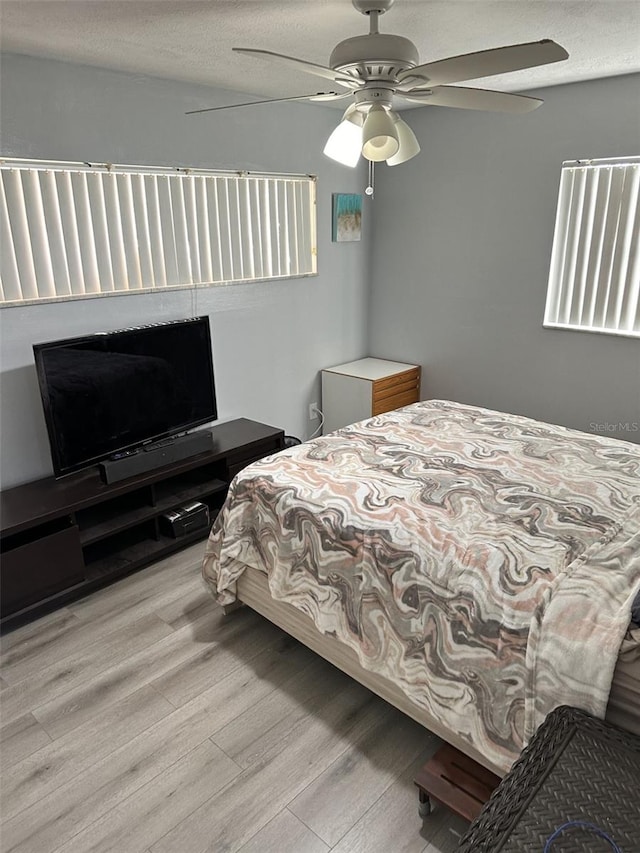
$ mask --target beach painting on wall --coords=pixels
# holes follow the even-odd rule
[[[359,194],[333,193],[332,241],[336,242],[359,241],[361,236],[362,196]]]

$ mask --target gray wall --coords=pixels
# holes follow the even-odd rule
[[[0,310],[0,425],[2,436],[0,471],[3,488],[50,474],[51,460],[31,352],[32,343],[90,332],[204,314],[211,318],[217,392],[221,417],[247,417],[284,428],[287,432],[304,437],[318,424],[308,420],[308,402],[320,400],[319,369],[365,355],[369,267],[368,218],[365,213],[363,241],[355,243],[331,243],[331,192],[362,192],[367,179],[364,168],[351,171],[322,156],[323,143],[341,116],[339,112],[315,105],[283,104],[189,117],[184,110],[234,101],[239,96],[197,86],[16,55],[2,56],[0,150],[4,156],[135,164],[180,165],[318,174],[318,208],[319,276],[285,281],[235,285],[157,294],[129,295]]]
[[[330,198],[333,191],[363,192],[365,171],[344,169],[323,157],[320,148],[340,115],[324,107],[283,104],[186,118],[185,109],[234,101],[235,95],[191,85],[25,57],[3,56],[0,111],[1,152],[7,156],[318,173],[319,277],[274,283],[237,285],[200,290],[117,297],[0,310],[0,381],[1,477],[3,488],[50,473],[51,463],[31,353],[32,343],[86,332],[207,313],[211,317],[218,397],[221,417],[245,416],[280,426],[301,437],[309,432],[308,403],[320,397],[318,372],[322,367],[370,354],[424,365],[423,396],[449,398],[525,414],[587,430],[594,424],[608,425],[609,434],[638,441],[640,434],[612,427],[640,422],[640,345],[637,340],[541,328],[560,167],[563,159],[638,154],[640,115],[638,75],[545,89],[545,105],[528,116],[514,117],[432,108],[412,110],[405,115],[421,140],[422,154],[403,166],[377,168],[374,207],[365,199],[364,234],[361,243],[335,244],[330,241]]]
[[[526,116],[505,116],[433,107],[413,110],[404,115],[421,142],[422,153],[404,165],[377,170],[372,269],[369,351],[377,356],[423,364],[423,397],[451,399],[518,413],[588,431],[603,430],[615,437],[640,442],[640,340],[542,328],[560,170],[562,160],[640,154],[640,76],[635,75],[549,88],[539,93],[546,103]]]

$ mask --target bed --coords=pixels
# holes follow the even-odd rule
[[[550,710],[567,703],[640,733],[640,631],[630,617],[640,585],[640,446],[468,405],[435,399],[380,415],[254,463],[236,476],[207,543],[202,575],[221,605],[248,604],[429,729],[489,768],[503,776]]]

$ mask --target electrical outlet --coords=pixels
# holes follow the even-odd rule
[[[319,410],[317,402],[313,402],[309,404],[309,420],[316,420],[319,416]]]

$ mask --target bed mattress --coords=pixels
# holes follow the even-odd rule
[[[570,704],[604,718],[621,645],[629,625],[631,603],[640,581],[640,446],[449,401],[429,401],[381,415],[257,462],[237,476],[211,533],[203,573],[221,603],[233,601],[237,578],[245,565],[267,572],[272,597],[292,604],[311,618],[321,633],[335,636],[356,651],[361,665],[395,682],[413,702],[444,723],[497,766],[507,770],[547,713],[559,704]],[[611,710],[622,715],[632,712],[627,689],[611,695]]]

